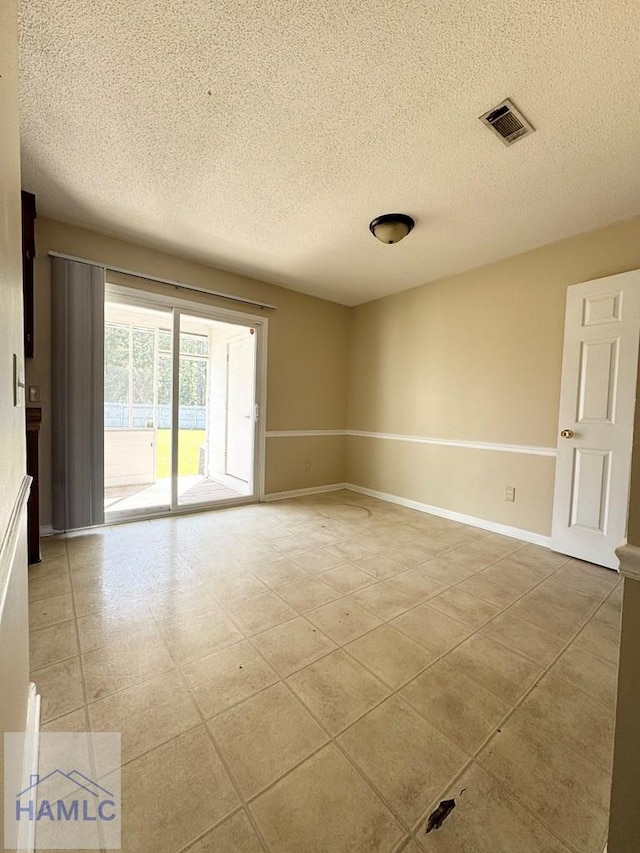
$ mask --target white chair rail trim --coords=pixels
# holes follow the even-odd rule
[[[503,443],[471,441],[439,438],[434,437],[386,433],[356,430],[270,430],[266,432],[267,438],[278,438],[324,436],[349,436],[396,441],[419,444],[424,444],[480,450],[504,452],[549,457],[557,457],[557,448],[532,445],[523,445]]]

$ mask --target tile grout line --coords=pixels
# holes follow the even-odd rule
[[[206,828],[203,833],[203,837],[227,820],[241,808],[246,814],[260,843],[267,852],[268,850],[261,833],[247,807],[246,802],[232,772],[207,723],[184,673],[180,665],[180,661],[166,642],[159,621],[151,610],[151,616],[162,637],[169,654],[174,664],[175,670],[183,685],[200,721],[192,727],[152,747],[143,754],[150,752],[159,747],[167,744],[181,736],[202,726],[226,774],[234,789],[239,801],[238,808],[224,815],[219,822]],[[192,839],[181,849],[186,850],[199,840]],[[129,763],[143,756],[137,756]]]
[[[557,655],[551,661],[536,680],[525,692],[500,722],[496,728],[483,742],[473,754],[470,761],[449,785],[441,790],[440,795],[432,801],[431,805],[444,795],[454,782],[462,776],[470,764],[476,763],[478,756],[495,736],[497,730],[503,727],[516,712],[541,681],[574,641],[584,628],[604,605],[615,590],[615,586],[605,597],[595,610],[580,626]],[[518,802],[525,811],[529,814],[552,835],[575,853],[581,853],[573,845],[560,837],[551,828],[547,826],[537,814],[529,809],[527,805],[499,779],[495,775],[491,770],[480,763],[481,769],[488,775],[504,790]],[[413,832],[416,833],[428,814],[426,810],[420,820],[416,822]],[[552,574],[553,574],[566,564],[562,563]]]
[[[460,642],[464,642],[468,639],[473,636],[484,628],[488,624],[507,610],[514,604],[534,589],[540,584],[543,583],[555,574],[561,566],[565,565],[568,560],[560,565],[554,569],[551,573],[541,580],[529,590],[523,594],[520,598],[516,599],[504,608],[500,610],[497,614],[481,626],[474,630],[471,635]],[[254,645],[252,641],[252,636],[256,636],[267,631],[271,630],[271,628],[264,629],[264,631],[257,632],[256,634],[249,636],[245,635],[244,630],[238,626],[241,634],[242,635],[242,639],[237,640],[236,643],[230,643],[217,647],[210,652],[210,654],[214,654],[219,651],[221,651],[226,648],[229,648],[237,643],[244,641],[248,642],[261,658],[264,659],[259,649],[257,649]],[[584,627],[595,615],[598,612],[605,602],[613,592],[613,588],[611,591],[600,604],[594,613],[589,616],[585,622],[581,626],[576,633],[559,654],[551,663],[548,668],[550,668],[564,652],[569,645],[574,641],[576,637]],[[478,571],[469,576],[470,577],[480,574],[484,571],[502,560],[507,558],[511,554],[517,553],[518,550],[521,550],[526,547],[526,544],[522,544],[519,548],[514,549],[510,554],[504,554],[497,558],[494,562],[487,565]],[[461,548],[467,547],[467,546],[475,543],[485,537],[482,535],[477,538],[469,542],[466,542],[455,546],[449,549],[441,555],[439,554],[430,559],[436,559],[440,556],[445,556]],[[199,706],[191,690],[190,686],[186,682],[186,687],[190,695],[199,715],[201,719],[205,724],[205,728],[209,731],[209,729],[206,725],[207,720],[211,719],[218,715],[213,715],[213,717],[209,717],[205,719],[204,715]],[[171,657],[175,664],[176,668],[183,680],[185,680],[184,672],[182,670],[182,664],[190,662],[186,660],[181,661],[176,659],[170,648],[169,653]],[[304,702],[293,692],[291,687],[287,682],[287,678],[291,676],[288,675],[286,676],[279,676],[279,681],[275,683],[281,683],[285,684],[286,688],[294,695],[296,700],[301,703],[305,708]],[[387,700],[392,695],[398,694],[401,689],[402,689],[415,678],[419,677],[421,673],[417,673],[419,674],[415,676],[407,682],[403,684],[399,687],[395,689],[391,688],[392,692],[391,692],[390,696],[388,696],[375,706],[373,707],[378,707],[378,705]],[[279,624],[271,627],[278,627],[278,625],[285,624],[291,621],[296,618],[304,618],[307,624],[311,624],[307,618],[307,614],[314,611],[311,611],[306,611],[302,613],[299,612],[291,619],[281,623],[277,623]],[[335,739],[338,737],[352,725],[354,725],[359,720],[356,720],[343,729],[334,736],[329,735],[330,739],[327,743],[323,744],[319,749],[323,748],[330,742],[335,742]],[[281,776],[276,779],[273,783],[262,791],[255,795],[254,799],[259,796],[267,790],[273,785],[277,784],[282,779],[295,769],[295,766]],[[299,671],[315,663],[330,654],[337,650],[335,648],[326,653],[328,654],[324,655],[309,663],[293,671]],[[390,579],[384,578],[379,579],[371,576],[375,578],[373,583],[363,587],[365,589],[377,585],[377,583],[383,583]],[[421,606],[422,604],[427,603],[431,599],[428,597],[417,603],[414,607],[408,608],[409,609],[403,612],[405,613],[409,612],[417,607]],[[237,624],[230,615],[224,606],[224,604],[217,599],[215,599],[216,603],[220,605],[223,611],[230,617],[233,624]],[[242,806],[238,806],[234,811],[230,813],[218,822],[221,823],[228,819],[230,815],[234,814],[242,808]],[[265,592],[269,591],[274,592],[277,597],[282,601],[284,600],[277,592],[278,586],[273,588],[265,589]],[[426,668],[427,669],[451,651],[453,649],[449,649],[448,651],[439,656],[436,660],[431,662]],[[414,566],[404,566],[402,572],[398,573],[400,574],[413,569],[417,570],[417,566],[413,565]],[[450,589],[454,588],[469,578],[465,578],[453,584],[446,589]],[[399,849],[402,845],[406,845],[408,839],[406,838],[396,844],[396,849]],[[381,624],[383,625],[388,624],[394,619],[398,617],[394,616],[389,619],[383,619]],[[360,776],[362,776],[370,787],[372,787],[371,783],[366,776],[361,773],[357,767]],[[243,701],[247,700],[241,700],[235,703],[227,709],[219,713],[223,713],[227,710],[229,710],[233,707],[235,707]],[[158,627],[158,630],[163,631],[157,621],[156,617],[152,614],[154,620],[154,624]],[[282,555],[281,559],[292,559],[295,563],[295,558],[292,558],[288,555]],[[334,600],[338,601],[352,594],[353,593],[348,593]],[[364,606],[365,611],[371,613],[379,619],[378,614],[373,613],[373,611],[367,610],[366,606]],[[87,707],[89,703],[85,701],[85,708],[84,706],[85,713],[85,717],[87,713]],[[192,572],[196,581],[200,583],[200,578]],[[329,548],[333,546],[329,545],[326,545],[324,546],[315,546],[321,549],[325,547]],[[199,658],[194,658],[191,660],[197,660],[203,657],[207,657],[209,655],[204,655]],[[358,719],[361,719],[365,715],[373,709],[370,709]],[[317,573],[315,574],[309,574],[310,578],[316,577]],[[314,628],[324,635],[324,633],[314,625]],[[250,569],[247,570],[247,572],[253,575],[253,571]],[[154,675],[153,678],[159,677],[163,674],[159,673],[161,674]],[[544,676],[545,672],[543,672],[538,680],[538,681]],[[518,704],[521,704],[525,697],[522,697]],[[337,645],[337,648],[344,649],[344,647],[340,645]],[[316,719],[314,714],[308,709],[314,719]],[[344,539],[338,541],[348,541],[348,537]],[[538,682],[537,682],[529,689],[533,689]],[[233,776],[229,771],[230,778],[233,780]],[[424,534],[425,538],[429,538],[428,534]],[[372,556],[376,556],[376,552],[372,552]],[[373,674],[377,681],[379,681],[379,678]],[[482,745],[475,754],[484,747]],[[303,761],[307,760],[311,756],[307,756]],[[477,596],[472,596],[478,598],[482,601],[485,599],[482,599]],[[353,765],[353,762],[349,759],[349,763]],[[346,562],[340,565],[344,565],[349,564]],[[358,664],[362,666],[361,662],[357,661]],[[320,724],[324,730],[325,729],[324,725]],[[384,555],[384,552],[378,552],[382,555]],[[365,632],[365,634],[359,636],[364,636],[369,632]],[[364,667],[368,673],[370,671],[365,667]],[[84,686],[84,674],[83,677],[83,688]],[[193,841],[189,843],[190,845],[194,843]],[[407,524],[412,522],[403,522]],[[315,550],[315,548],[311,548],[310,550]],[[456,618],[450,616],[447,618]],[[79,656],[82,657],[82,651]],[[140,683],[142,682],[136,682],[136,685]],[[211,828],[205,831],[209,832]],[[452,648],[456,648],[458,644]],[[174,737],[178,737],[181,735],[177,735]],[[243,798],[240,802],[244,802]],[[430,563],[430,560],[425,561]],[[184,732],[179,733],[184,735]],[[475,760],[475,757],[470,760]],[[411,827],[408,831],[411,832]],[[75,609],[75,602],[74,604],[74,611]],[[313,608],[314,610],[320,608]],[[78,617],[76,615],[76,622]],[[331,640],[332,643],[336,641]],[[393,810],[390,811],[395,814]],[[488,741],[491,736],[486,740]],[[411,544],[410,542],[405,544]],[[332,544],[338,544],[337,542]],[[442,590],[443,593],[446,590]],[[375,627],[381,627],[380,625]],[[135,686],[134,684],[129,686]],[[122,689],[128,689],[127,687]],[[120,692],[119,690],[114,692]],[[114,695],[113,693],[108,695]],[[257,695],[256,693],[251,695]],[[431,722],[430,725],[434,725]],[[404,826],[404,822],[400,822],[403,824]],[[324,606],[323,604],[319,607]],[[71,621],[69,620],[63,620],[66,621]],[[407,701],[402,698],[405,702]],[[488,533],[484,535],[489,535]],[[271,562],[276,562],[275,560]],[[362,569],[361,569],[363,571],[367,571]],[[289,602],[284,602],[287,604]],[[398,616],[402,614],[397,614]],[[464,622],[460,624],[465,624]],[[263,689],[268,689],[267,687]],[[224,765],[226,768],[226,763]],[[425,670],[420,671],[424,672]],[[168,739],[172,740],[173,738]],[[352,655],[349,656],[353,657]],[[85,698],[86,700],[86,693]],[[166,743],[167,741],[163,742]],[[370,630],[376,630],[375,629]]]

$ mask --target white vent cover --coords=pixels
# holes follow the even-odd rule
[[[535,129],[515,106],[511,100],[507,99],[480,117],[480,121],[484,124],[508,146],[527,135],[533,133]]]

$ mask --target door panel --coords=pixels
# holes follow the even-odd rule
[[[640,270],[568,287],[559,422],[559,438],[551,545],[556,551],[616,569],[619,563],[614,550],[625,540],[635,405],[640,314]]]
[[[227,423],[227,474],[246,482],[252,479],[254,419],[255,355],[254,337],[252,336],[230,341],[228,347],[228,400]]]

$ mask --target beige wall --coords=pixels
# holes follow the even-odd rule
[[[350,341],[349,429],[467,441],[555,447],[556,443],[566,286],[640,267],[640,218],[556,243],[494,264],[354,308]],[[347,457],[347,482],[549,535],[554,475],[554,458],[349,437]],[[516,486],[516,503],[504,502],[504,486]]]
[[[287,491],[291,489],[290,483],[294,480],[298,485],[294,488],[308,488],[318,485],[328,485],[344,483],[345,471],[345,436],[317,436],[284,438],[276,437],[267,439],[267,459],[266,478],[270,485],[269,492],[276,493]],[[307,462],[311,463],[310,470],[306,470]]]
[[[17,40],[16,3],[12,0],[1,3],[0,32],[0,283],[0,440],[2,451],[0,467],[0,542],[5,531],[25,472],[24,427],[24,408],[13,406],[13,354],[18,353],[23,371],[22,282],[19,136],[17,93]]]
[[[20,732],[26,729],[29,666],[28,633],[26,533],[24,499],[26,494],[24,405],[13,406],[13,353],[23,353],[21,263],[20,174],[18,111],[18,60],[17,5],[15,0],[4,0],[0,5],[0,447],[0,725],[3,732]],[[9,790],[17,791],[22,780],[22,757],[6,758],[0,749],[0,774]],[[0,818],[0,838],[3,834],[4,814]]]
[[[41,523],[46,526],[51,520],[50,303],[50,266],[48,252],[52,250],[209,289],[227,292],[276,305],[279,310],[265,313],[269,318],[269,337],[267,415],[267,430],[309,430],[344,429],[346,425],[348,333],[349,308],[285,289],[228,273],[39,216],[37,226],[35,358],[27,365],[28,384],[41,385],[43,417],[41,435]],[[328,471],[339,482],[344,481],[344,448],[340,441],[318,443],[314,437],[292,438],[267,439],[266,476],[266,493],[326,484]],[[240,310],[255,310],[211,297],[181,292],[181,296]],[[159,285],[158,290],[176,295],[174,289]],[[311,461],[311,471],[304,469],[307,460]]]
[[[640,831],[640,814],[638,807],[640,792],[640,582],[627,578],[624,582],[623,612],[620,650],[614,762],[608,847],[608,853],[636,853],[639,847]]]
[[[636,853],[640,836],[640,813],[637,808],[640,789],[640,581],[625,577],[624,586],[623,613],[620,646],[617,707],[608,853]],[[640,394],[637,395],[628,528],[628,541],[631,546],[640,547]],[[625,556],[621,560],[623,571]]]

